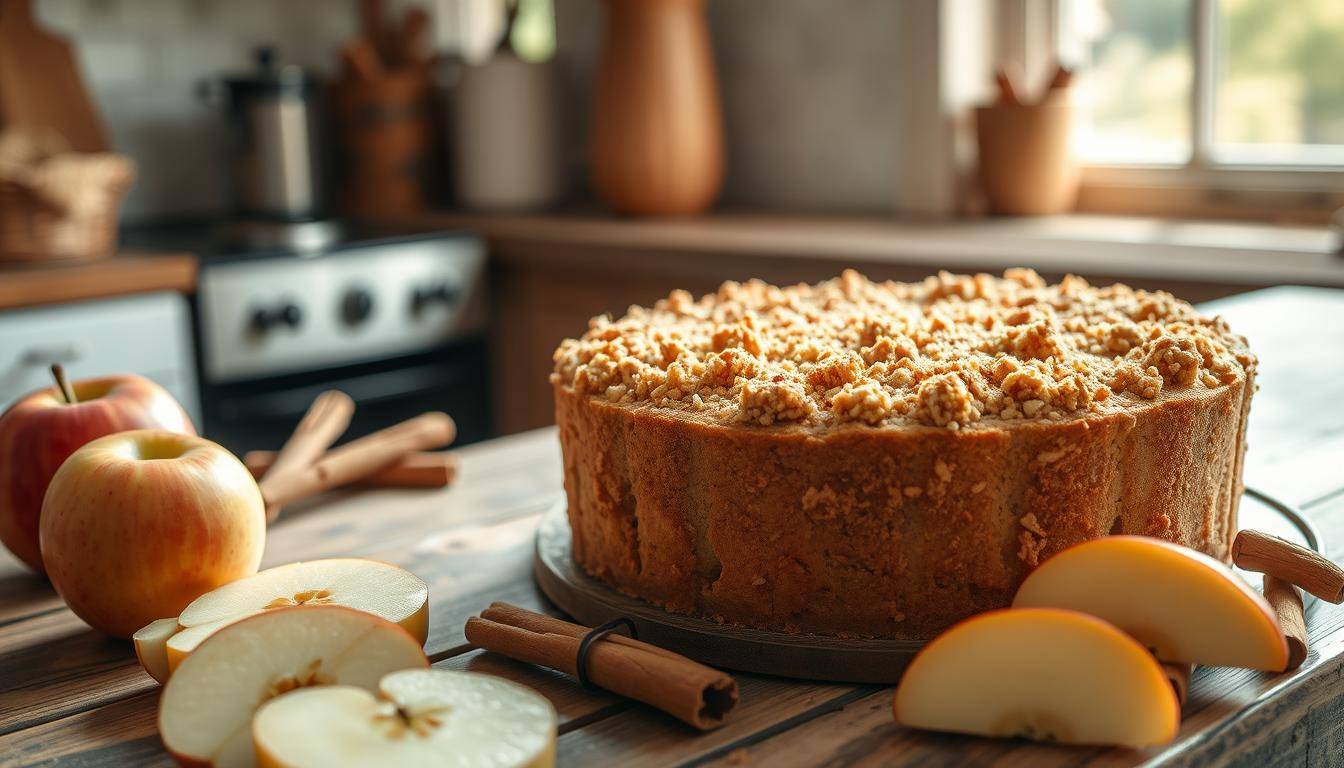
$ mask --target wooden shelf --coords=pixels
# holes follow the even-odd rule
[[[183,253],[125,252],[102,260],[70,264],[0,265],[0,310],[167,290],[188,294],[195,291],[197,264],[194,255]]]

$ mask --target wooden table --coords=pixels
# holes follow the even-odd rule
[[[428,650],[437,666],[500,674],[534,687],[552,699],[561,715],[560,765],[1052,765],[1338,765],[1344,761],[1344,609],[1324,604],[1311,619],[1312,654],[1300,671],[1280,676],[1227,668],[1197,670],[1180,737],[1167,748],[1142,751],[1072,748],[921,733],[900,728],[891,720],[889,687],[807,683],[741,674],[742,703],[724,728],[702,735],[645,706],[585,690],[561,675],[476,651],[462,637],[463,622],[495,599],[549,609],[531,579],[532,537],[538,519],[561,495],[561,463],[554,431],[543,430],[461,449],[462,469],[457,486],[440,492],[380,491],[331,498],[314,507],[291,509],[269,534],[266,565],[324,556],[361,555],[395,561],[429,581],[432,619]],[[22,573],[12,560],[0,565],[0,765],[52,764],[86,766],[168,765],[155,729],[158,686],[138,668],[129,643],[99,638],[67,611],[44,581]],[[1262,360],[1261,390],[1253,403],[1247,482],[1305,509],[1321,529],[1335,558],[1344,556],[1344,291],[1275,288],[1209,305],[1247,335]]]

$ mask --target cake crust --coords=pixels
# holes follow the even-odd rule
[[[790,313],[814,300],[828,308],[808,333],[826,353],[803,360],[793,332],[773,333],[777,314],[731,288],[689,310],[659,307],[595,322],[583,339],[561,345],[553,380],[575,557],[584,570],[625,592],[677,611],[770,630],[923,640],[971,613],[1008,605],[1020,580],[1042,559],[1074,543],[1110,533],[1156,535],[1226,559],[1235,526],[1244,425],[1253,384],[1254,359],[1220,321],[1202,318],[1184,301],[1122,288],[1046,287],[1033,274],[1004,280],[943,276],[918,288],[875,285],[849,273],[826,285],[795,289]],[[897,358],[858,363],[881,336],[847,335],[857,314],[873,315],[910,341]],[[752,382],[797,385],[785,408],[759,405]],[[726,328],[742,330],[742,317],[754,317],[755,345],[714,347]],[[1014,397],[1011,374],[1027,370],[1044,384],[1028,398]],[[884,292],[897,296],[902,327],[874,309],[871,295]],[[725,350],[744,361],[730,383],[715,372]],[[1138,340],[1122,352],[1081,341],[1122,337]],[[814,374],[853,366],[859,372],[838,385]],[[1146,306],[1151,317],[1120,322],[1118,307]],[[836,406],[845,391],[872,389],[855,404]],[[1008,319],[1029,320],[1030,342]],[[734,300],[740,306],[714,320],[717,307]],[[671,342],[680,348],[670,361],[657,346]],[[599,381],[596,375],[610,368],[611,359],[618,377]],[[779,289],[755,286],[744,289],[761,297]],[[970,335],[958,324],[979,322]]]

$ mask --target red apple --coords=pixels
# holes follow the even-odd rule
[[[264,506],[258,486],[242,463],[225,449],[203,438],[164,430],[137,430],[106,436],[77,449],[57,470],[47,491],[40,519],[40,550],[51,582],[73,612],[94,628],[113,636],[126,637],[155,619],[177,615],[197,597],[224,584],[257,572],[265,540]]]
[[[192,435],[197,434],[185,411],[167,391],[150,380],[132,374],[84,380],[72,383],[77,402],[68,405],[58,387],[37,391],[21,399],[0,417],[0,541],[29,566],[40,572],[44,569],[39,549],[39,517],[43,499],[53,474],[76,449],[96,438],[122,431],[146,428],[161,428]]]

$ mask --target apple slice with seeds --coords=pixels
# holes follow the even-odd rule
[[[410,572],[391,564],[360,558],[338,558],[293,563],[272,568],[222,586],[203,595],[188,605],[177,619],[179,630],[166,639],[166,654],[170,673],[204,640],[222,627],[257,613],[293,606],[341,605],[372,613],[402,626],[423,644],[428,634],[428,592],[426,584]]]
[[[167,618],[153,621],[133,634],[132,639],[138,660],[147,673],[161,684],[169,677],[169,665],[166,646],[168,639],[179,630],[177,618]]]
[[[896,721],[909,727],[990,736],[1018,737],[1063,743],[1141,747],[1169,742],[1178,731],[1180,710],[1176,695],[1155,658],[1135,640],[1107,622],[1081,612],[1051,608],[995,610],[966,619],[934,639],[920,651],[905,672],[892,702]]]
[[[158,727],[165,747],[181,765],[252,766],[255,759],[250,726],[254,711],[264,702],[299,688],[324,685],[350,685],[374,691],[383,675],[403,669],[427,668],[429,663],[418,641],[400,626],[372,614],[342,606],[322,605],[310,607],[288,607],[260,613],[219,629],[183,660],[166,684],[160,701]]]
[[[1037,567],[1018,588],[1013,607],[1056,607],[1086,612],[1110,622],[1143,643],[1162,661],[1283,671],[1288,659],[1287,644],[1273,609],[1263,597],[1223,563],[1192,549],[1151,537],[1133,536],[1108,536],[1066,548]]]
[[[434,669],[397,671],[381,679],[378,697],[361,688],[342,686],[307,689],[266,702],[253,719],[252,733],[259,763],[267,766],[341,768],[348,766],[386,766],[400,768],[424,766],[471,766],[479,768],[549,768],[554,765],[557,716],[548,700],[528,688],[503,679],[475,673]]]

